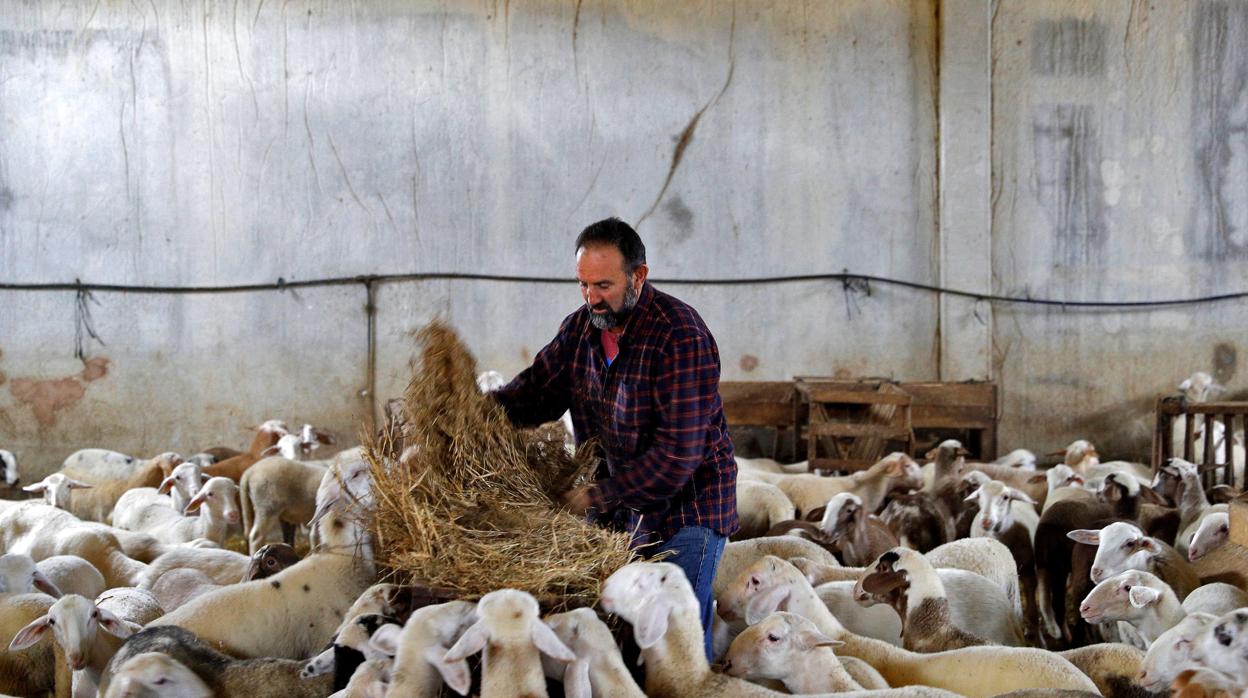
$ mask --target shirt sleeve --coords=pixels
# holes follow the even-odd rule
[[[561,326],[559,332],[553,340],[540,350],[531,366],[520,373],[508,384],[490,393],[503,409],[512,423],[521,427],[534,427],[560,418],[570,406],[571,398],[570,364],[572,360],[567,351],[572,345],[569,329],[575,316],[569,316]]]
[[[669,347],[656,381],[657,426],[653,443],[639,458],[616,469],[616,475],[599,481],[590,492],[592,506],[600,510],[624,507],[642,510],[669,499],[683,488],[704,459],[711,419],[718,404],[718,385],[720,369],[717,353],[708,337],[697,335],[675,341]]]

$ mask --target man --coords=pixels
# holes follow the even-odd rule
[[[738,529],[735,495],[736,463],[718,389],[720,365],[716,342],[695,309],[647,284],[645,248],[635,230],[615,217],[589,225],[576,239],[576,271],[585,305],[564,319],[557,336],[537,354],[534,364],[493,394],[514,424],[532,426],[554,420],[570,408],[577,442],[597,438],[603,459],[595,483],[572,490],[564,496],[573,514],[586,513],[603,525],[632,533],[634,547],[645,545],[642,553],[675,552],[669,560],[683,568],[700,601],[708,659],[710,655],[711,587],[726,538]]]

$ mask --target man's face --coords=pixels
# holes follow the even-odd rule
[[[641,265],[631,276],[625,273],[623,254],[612,245],[593,245],[580,248],[577,253],[577,275],[583,297],[591,312],[591,324],[600,329],[609,329],[622,325],[637,301],[646,273],[646,265]]]

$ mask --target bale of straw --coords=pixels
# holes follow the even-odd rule
[[[565,451],[561,429],[520,430],[512,426],[499,406],[477,389],[475,360],[452,329],[437,320],[416,333],[421,356],[400,404],[387,407],[392,419],[377,434],[364,433],[364,455],[372,471],[376,510],[371,526],[377,561],[402,582],[453,590],[462,598],[473,599],[499,588],[516,588],[533,594],[551,611],[595,604],[603,581],[615,570],[633,560],[628,535],[605,530],[565,511],[560,495],[592,475],[596,466],[592,448],[582,447],[574,456]]]

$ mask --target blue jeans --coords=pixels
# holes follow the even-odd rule
[[[700,604],[706,654],[709,663],[712,658],[712,585],[727,539],[709,528],[697,526],[680,528],[673,537],[657,546],[652,554],[672,550],[676,553],[664,560],[680,567],[685,573]]]

